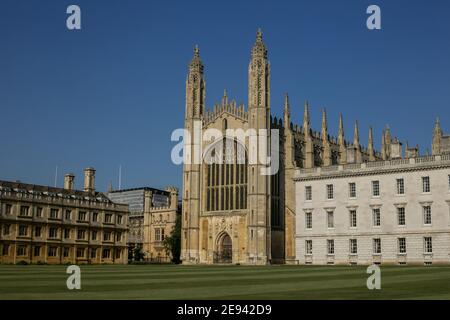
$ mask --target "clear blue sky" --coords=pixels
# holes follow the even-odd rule
[[[77,175],[76,187],[82,187],[83,167],[92,166],[97,169],[97,189],[105,191],[110,179],[117,188],[119,164],[123,169],[122,187],[181,185],[181,167],[171,164],[170,153],[174,143],[169,140],[172,130],[183,126],[185,85],[187,67],[195,44],[199,45],[206,72],[208,106],[219,100],[226,87],[230,96],[247,103],[247,70],[251,48],[258,27],[262,28],[272,67],[272,113],[281,116],[284,91],[290,92],[292,119],[300,124],[304,100],[310,100],[313,127],[320,129],[320,108],[327,107],[331,133],[336,134],[339,112],[343,112],[347,138],[351,140],[354,120],[359,119],[362,140],[366,145],[368,125],[373,125],[378,148],[383,126],[390,123],[393,135],[412,144],[420,143],[423,151],[430,146],[434,118],[440,116],[444,132],[450,132],[450,1],[422,1],[145,1],[55,0],[37,1],[3,0],[0,9],[0,118],[1,128],[0,151],[0,179],[15,180],[38,184],[53,184],[55,167],[60,167],[58,185],[62,186],[62,173],[73,172]],[[73,32],[66,29],[66,6],[77,3],[82,9],[82,30]],[[366,27],[366,7],[371,4],[380,5],[382,12],[382,31],[369,31]]]

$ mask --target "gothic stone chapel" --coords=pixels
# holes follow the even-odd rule
[[[310,129],[309,110],[308,103],[305,104],[303,126],[293,125],[290,120],[290,108],[287,93],[284,104],[284,121],[271,116],[270,101],[270,67],[267,50],[262,38],[262,33],[259,29],[252,49],[248,72],[248,109],[243,105],[237,105],[235,100],[230,100],[225,92],[220,104],[216,104],[212,110],[205,110],[205,88],[204,69],[197,46],[190,64],[186,84],[185,129],[192,134],[195,124],[200,122],[203,131],[210,128],[221,130],[225,138],[225,129],[255,129],[258,133],[260,129],[268,129],[267,139],[270,146],[270,129],[279,129],[279,171],[273,175],[261,175],[261,169],[266,165],[248,162],[248,139],[245,139],[245,146],[240,146],[238,141],[233,141],[234,151],[231,157],[235,160],[222,163],[211,163],[203,160],[199,163],[185,163],[183,171],[182,262],[188,264],[202,263],[206,264],[223,263],[263,265],[273,263],[295,263],[295,198],[293,176],[296,168],[308,168],[379,159],[380,155],[373,150],[373,141],[369,141],[369,148],[363,149],[359,144],[359,131],[356,123],[354,144],[347,143],[344,138],[342,117],[340,118],[339,135],[336,139],[328,135],[326,114],[323,110],[322,131],[316,132]],[[188,141],[185,145],[185,152],[194,153],[195,143]],[[239,150],[244,150],[245,162],[237,161]],[[203,150],[211,149],[213,143],[207,141],[202,143]],[[224,151],[220,157],[229,157]],[[226,146],[225,141],[220,141],[221,145]]]

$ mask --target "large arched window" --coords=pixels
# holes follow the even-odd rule
[[[247,208],[247,163],[248,161],[245,147],[235,140],[229,139],[224,139],[217,145],[211,146],[210,156],[213,161],[209,161],[205,163],[206,169],[205,180],[206,178],[206,194],[205,211],[227,211]]]

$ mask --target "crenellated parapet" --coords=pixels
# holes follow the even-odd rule
[[[215,121],[219,117],[223,114],[226,113],[239,119],[246,122],[248,121],[248,114],[245,108],[244,104],[240,104],[238,107],[235,99],[231,100],[231,102],[228,102],[228,98],[222,98],[222,104],[215,104],[213,108],[207,110],[204,116],[203,120],[205,125]]]
[[[297,169],[294,180],[299,181],[307,179],[328,179],[331,177],[343,177],[351,175],[380,175],[395,172],[420,171],[429,168],[450,168],[450,154],[444,154],[446,155],[428,156],[422,156],[414,158],[404,159],[396,159],[384,161],[377,161],[358,164],[337,165],[328,167],[320,167],[305,169]]]

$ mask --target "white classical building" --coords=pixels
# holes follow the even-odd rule
[[[450,153],[430,156],[338,165],[326,167],[316,167],[297,170],[295,178],[296,212],[296,258],[300,264],[370,264],[374,263],[393,264],[450,264]]]

